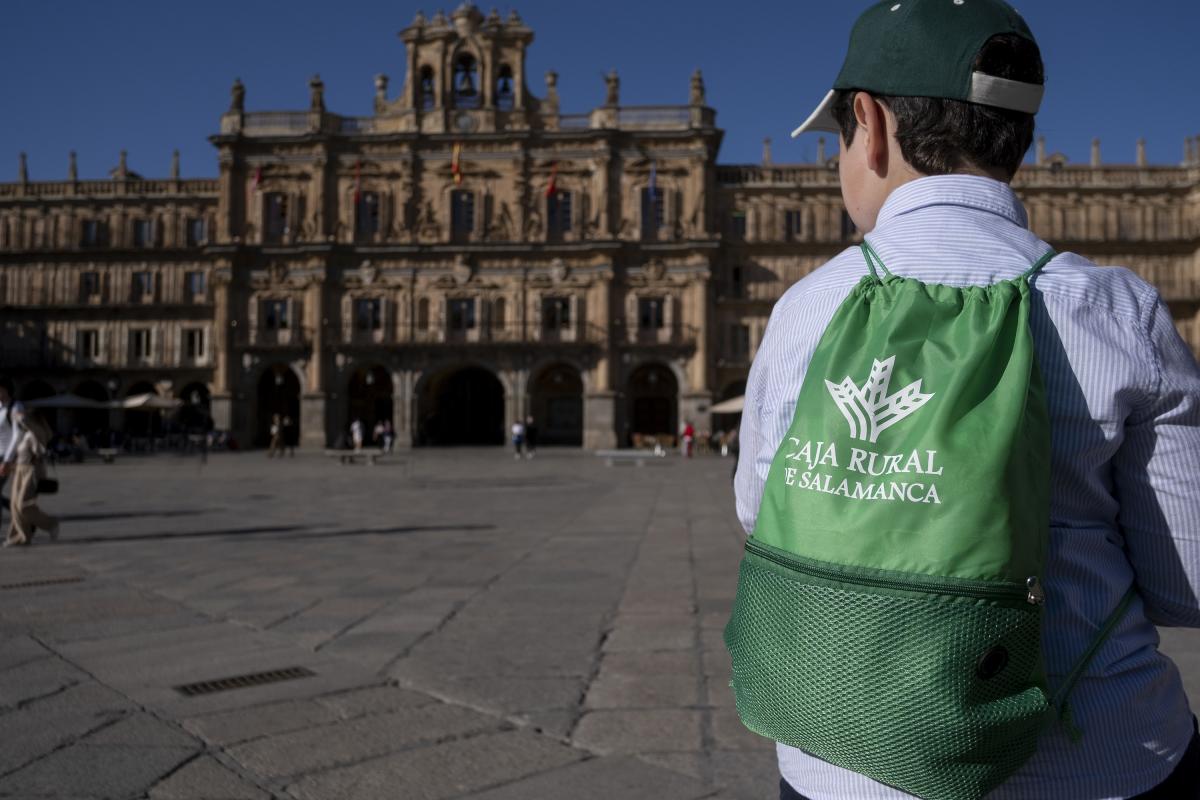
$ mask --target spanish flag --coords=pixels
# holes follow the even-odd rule
[[[452,158],[451,169],[455,185],[461,185],[463,178],[460,161],[461,155],[461,143],[454,143],[452,151]]]
[[[545,190],[545,196],[548,198],[554,195],[557,190],[556,180],[558,169],[558,162],[556,161],[552,163],[552,168],[548,184]]]

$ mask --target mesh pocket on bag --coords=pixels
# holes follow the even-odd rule
[[[749,729],[928,800],[973,800],[998,785],[1032,754],[1049,708],[1041,676],[1039,615],[1035,607],[1019,608],[985,602],[913,597],[811,583],[787,570],[744,557],[733,614],[724,634],[733,662],[733,683],[739,714]]]

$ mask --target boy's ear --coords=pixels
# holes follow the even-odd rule
[[[888,133],[885,113],[882,105],[868,93],[859,91],[854,95],[853,108],[857,125],[864,140],[863,144],[869,169],[882,177],[886,177],[888,170]]]

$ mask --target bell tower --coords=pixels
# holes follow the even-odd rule
[[[495,10],[486,16],[472,3],[463,3],[448,17],[440,11],[428,20],[421,12],[399,35],[406,47],[406,78],[399,98],[377,103],[377,116],[410,116],[414,124],[402,126],[428,133],[468,133],[526,129],[536,120],[540,102],[529,93],[525,79],[526,51],[535,36],[514,10],[503,20]]]

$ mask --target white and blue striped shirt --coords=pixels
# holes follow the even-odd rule
[[[1103,800],[1133,796],[1165,780],[1185,750],[1193,731],[1192,716],[1176,666],[1158,651],[1157,625],[1200,626],[1200,370],[1155,289],[1124,268],[1100,268],[1078,255],[1062,254],[1033,279],[1032,331],[1046,387],[1052,427],[1053,477],[1043,647],[1052,692],[1080,656],[1133,581],[1139,593],[1125,618],[1100,650],[1072,695],[1072,715],[1085,736],[1075,745],[1058,725],[1043,732],[1035,756],[988,800]],[[1029,230],[1025,211],[1009,185],[985,178],[959,175],[923,178],[900,187],[889,196],[868,239],[890,271],[927,282],[960,286],[988,284],[1018,276],[1050,248]],[[777,303],[749,375],[736,481],[737,513],[747,532],[752,532],[770,464],[790,424],[807,365],[831,317],[868,269],[858,248],[845,251],[791,287]],[[781,774],[797,791],[815,800],[892,800],[909,796],[781,744],[777,747]]]

